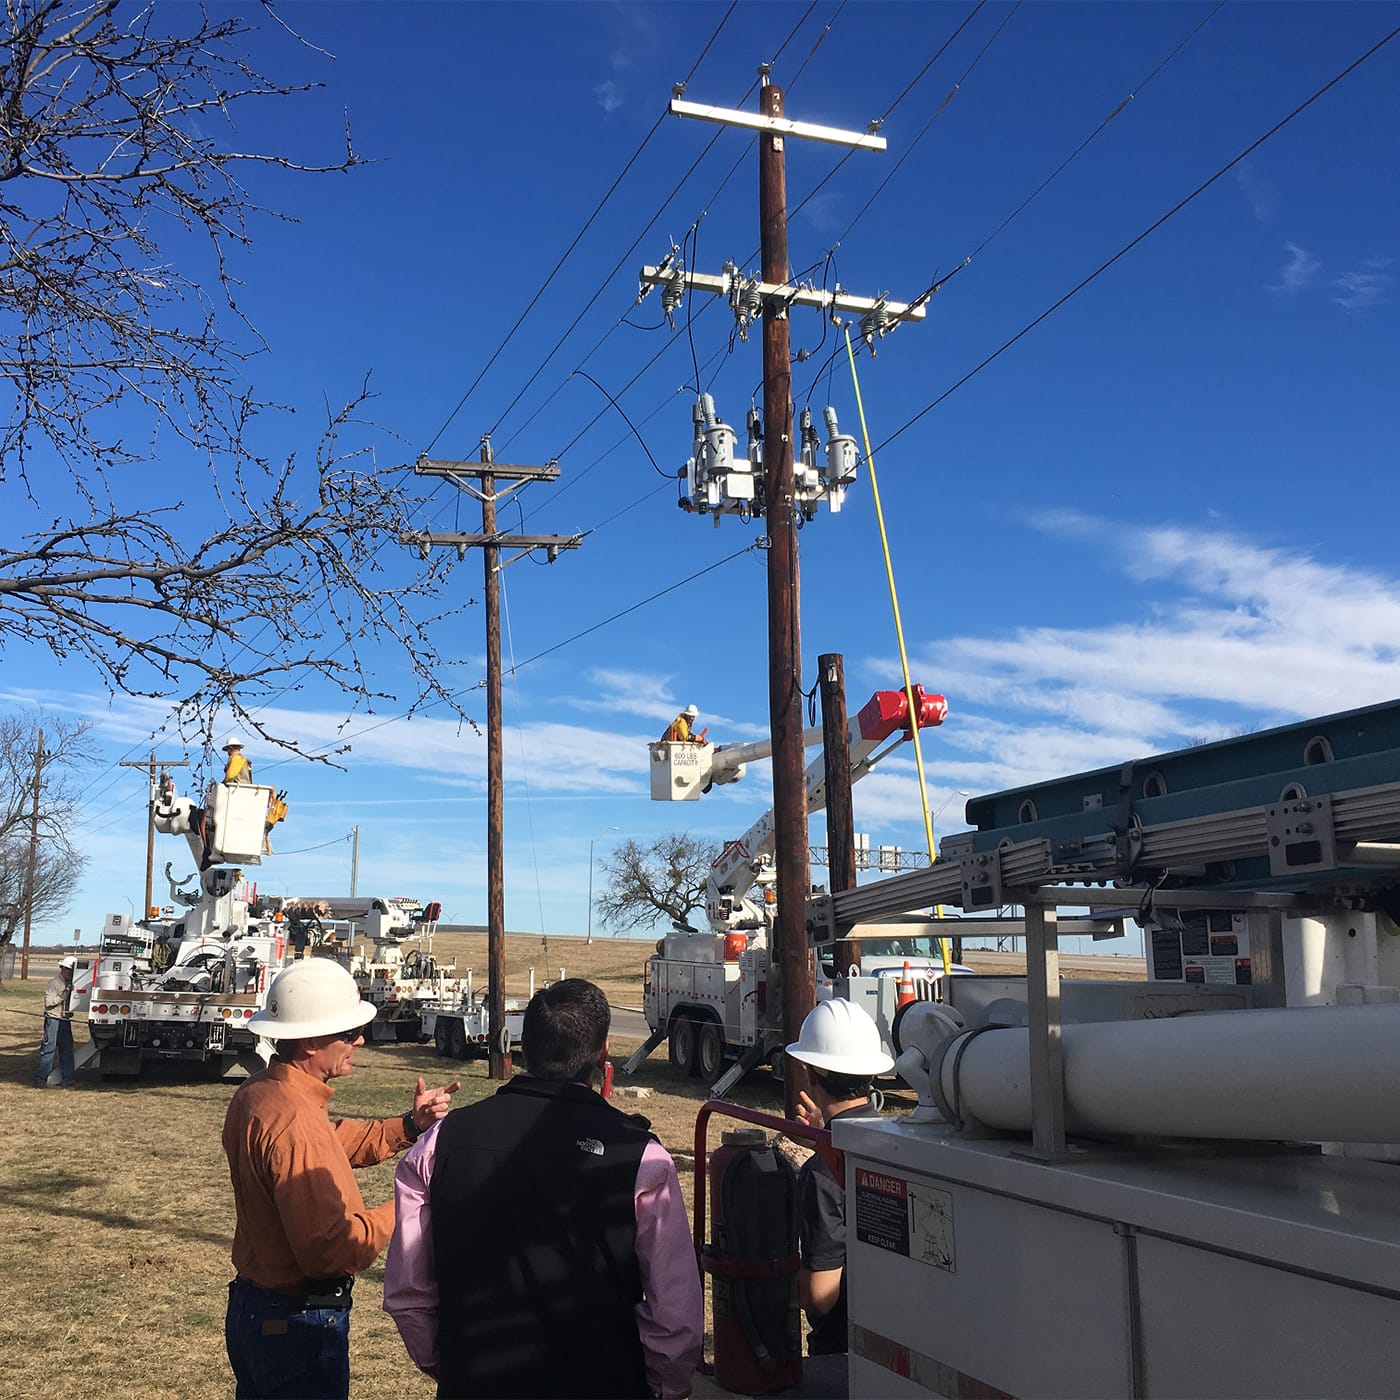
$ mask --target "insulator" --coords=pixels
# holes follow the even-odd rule
[[[861,336],[874,355],[874,342],[876,338],[882,337],[895,323],[889,312],[883,299],[861,319]]]
[[[686,283],[685,270],[682,264],[671,273],[662,289],[662,304],[665,315],[670,318],[683,301]]]
[[[800,418],[800,452],[803,463],[808,466],[815,466],[818,443],[818,436],[814,427],[810,408],[803,408]]]
[[[744,283],[741,292],[741,309],[746,321],[751,323],[759,318],[762,312],[762,298],[760,292],[760,283],[758,279],[750,279]]]

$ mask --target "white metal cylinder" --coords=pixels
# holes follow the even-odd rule
[[[1158,1020],[1069,1024],[1062,1028],[1066,1126],[1069,1132],[1091,1135],[1350,1142],[1400,1142],[1400,1004],[1314,1007],[1210,1013]],[[1027,1029],[1007,1027],[952,1042],[938,1070],[945,1100],[993,1129],[1027,1132],[1031,1126]]]

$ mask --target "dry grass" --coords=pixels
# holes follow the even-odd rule
[[[219,1134],[231,1086],[166,1076],[134,1086],[81,1077],[77,1090],[39,1093],[30,1088],[41,1026],[43,977],[0,989],[0,1196],[0,1277],[6,1281],[6,1306],[0,1313],[0,1398],[95,1394],[144,1400],[228,1396],[232,1387],[222,1336],[234,1211]],[[429,1047],[387,1043],[358,1050],[356,1073],[337,1083],[334,1108],[345,1116],[385,1116],[405,1110],[416,1075],[441,1083],[448,1068],[464,1082],[458,1102],[492,1092],[483,1062],[442,1062]],[[435,1387],[412,1370],[391,1321],[381,1311],[382,1261],[360,1279],[351,1330],[353,1397],[430,1397]],[[541,980],[565,970],[597,979],[620,1004],[639,1004],[641,965],[651,943],[551,939],[547,964],[536,938],[509,940],[509,990],[523,992],[532,962]],[[677,1160],[688,1202],[695,1112],[705,1096],[699,1081],[675,1081],[661,1052],[633,1080],[654,1095],[619,1105],[643,1112]],[[372,1204],[392,1195],[393,1162],[359,1173],[363,1195]],[[777,1091],[766,1081],[745,1087],[743,1099],[768,1111],[781,1112]],[[461,935],[466,964],[485,969],[484,940]],[[614,1059],[621,1061],[636,1042],[616,1041]],[[438,952],[449,953],[452,939],[443,937]]]
[[[506,938],[505,965],[508,992],[513,996],[527,994],[531,969],[539,984],[559,979],[562,968],[566,976],[583,976],[597,983],[615,1005],[640,1005],[643,965],[655,948],[655,940],[598,939],[590,944],[581,939],[517,934]],[[478,985],[486,984],[488,963],[486,934],[436,934],[432,950],[440,962],[455,960],[459,976],[471,968]]]
[[[129,1086],[81,1076],[77,1090],[39,1094],[30,1088],[41,1027],[44,972],[0,989],[0,1195],[0,1277],[6,1281],[6,1306],[0,1313],[0,1400],[90,1394],[145,1400],[226,1396],[232,1390],[222,1337],[234,1212],[219,1135],[231,1086],[166,1076]],[[491,1093],[483,1062],[456,1064],[438,1059],[430,1047],[383,1043],[357,1052],[357,1071],[337,1084],[335,1109],[346,1116],[377,1117],[403,1112],[417,1074],[441,1083],[447,1070],[464,1081],[459,1103]],[[640,1004],[642,964],[653,945],[648,941],[552,939],[518,936],[507,940],[507,981],[511,994],[526,992],[530,966],[540,981],[566,974],[591,977],[620,1005]],[[362,1276],[352,1322],[353,1397],[429,1397],[435,1388],[412,1369],[390,1320],[381,1312],[382,1262]],[[658,1050],[630,1082],[653,1091],[649,1098],[618,1103],[642,1111],[677,1161],[688,1206],[691,1202],[695,1112],[706,1096],[700,1081],[675,1079]],[[485,975],[485,936],[442,935],[435,951]],[[757,1075],[734,1095],[747,1105],[780,1115],[782,1098],[773,1080]],[[365,1199],[374,1204],[392,1195],[393,1162],[359,1174]],[[614,1038],[614,1060],[620,1064],[636,1043]],[[710,1146],[717,1144],[723,1121],[711,1124]]]

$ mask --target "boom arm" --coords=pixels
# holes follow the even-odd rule
[[[771,917],[746,896],[771,868],[775,840],[775,817],[771,808],[737,840],[729,843],[712,864],[707,883],[707,913],[714,928],[766,927]],[[908,697],[901,691],[878,691],[847,726],[852,783],[861,780],[871,768],[910,737]],[[939,726],[947,716],[947,699],[916,686],[914,690],[918,728]],[[820,757],[806,769],[808,813],[825,808],[825,761]],[[740,749],[771,751],[770,741],[748,745],[726,746],[722,753]],[[820,726],[804,730],[804,743],[810,746],[823,738]],[[893,739],[884,749],[878,747],[888,739]]]

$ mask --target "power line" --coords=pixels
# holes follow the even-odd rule
[[[1396,27],[1197,187],[1049,307],[880,443],[874,451],[882,451],[1059,309],[1262,145],[1289,124],[1400,33]]]
[[[565,263],[596,220],[604,207],[643,152],[668,114],[663,110],[639,145],[558,260],[524,310],[514,321],[506,335],[423,451],[423,456],[432,450],[546,292]],[[691,68],[686,81],[692,76],[736,7],[738,0],[731,0],[731,4]]]

